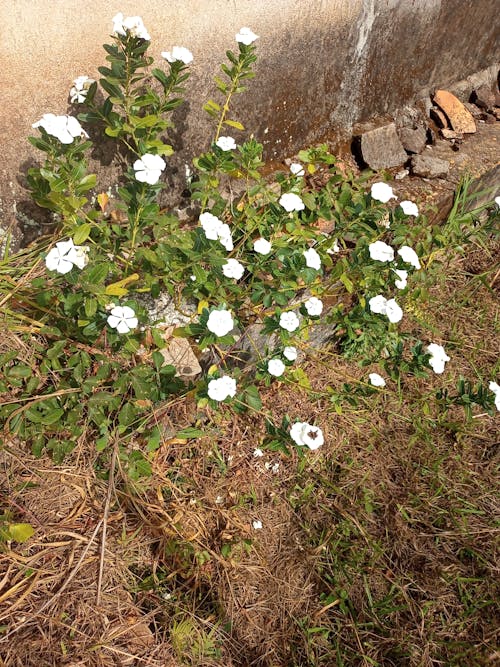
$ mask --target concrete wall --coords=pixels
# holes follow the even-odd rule
[[[2,103],[0,110],[0,138],[3,159],[0,168],[0,193],[7,218],[14,200],[23,198],[22,172],[37,153],[25,142],[33,122],[46,112],[65,113],[72,79],[83,73],[98,79],[97,66],[103,63],[102,43],[108,40],[113,15],[120,10],[126,15],[141,14],[152,37],[152,56],[175,45],[187,46],[195,55],[188,104],[177,114],[177,145],[186,157],[203,148],[209,135],[202,103],[213,94],[212,78],[227,48],[235,48],[234,35],[245,24],[261,36],[258,44],[258,77],[250,83],[250,91],[239,101],[236,116],[265,144],[268,159],[279,159],[310,143],[327,139],[341,141],[348,136],[353,123],[393,110],[414,98],[419,91],[436,85],[442,87],[494,63],[498,48],[498,0],[113,0],[0,0],[0,76]]]

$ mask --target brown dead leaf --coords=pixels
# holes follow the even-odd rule
[[[203,372],[197,358],[193,351],[189,342],[187,339],[174,337],[169,339],[166,347],[160,350],[165,361],[165,365],[173,365],[176,369],[176,375],[184,379],[191,379]]]

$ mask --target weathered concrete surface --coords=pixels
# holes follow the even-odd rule
[[[213,92],[212,79],[227,48],[235,48],[234,35],[245,24],[260,35],[258,77],[250,83],[249,92],[239,100],[236,114],[266,147],[267,159],[279,159],[310,143],[327,139],[341,141],[349,136],[353,124],[393,110],[414,99],[424,88],[443,87],[495,63],[498,43],[497,30],[498,0],[326,0],[311,2],[292,0],[146,0],[122,0],[117,4],[101,0],[17,0],[0,2],[1,41],[0,52],[2,103],[0,114],[0,138],[3,159],[0,169],[0,196],[6,216],[12,215],[12,202],[26,198],[22,176],[36,152],[25,142],[33,122],[46,112],[63,113],[67,110],[67,94],[73,78],[84,73],[97,79],[97,66],[103,63],[102,43],[107,41],[113,15],[120,10],[126,15],[141,14],[152,37],[152,53],[156,56],[175,45],[183,45],[194,51],[193,75],[187,104],[176,113],[177,131],[172,138],[185,161],[204,147],[210,136],[209,123],[200,107]]]

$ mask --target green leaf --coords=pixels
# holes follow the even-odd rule
[[[147,128],[152,127],[158,123],[162,120],[156,115],[147,115],[143,117],[133,116],[130,117],[130,122],[137,128]]]
[[[41,418],[41,423],[45,425],[51,425],[59,421],[64,414],[64,410],[60,408],[49,411],[43,415],[42,420]]]
[[[26,523],[17,523],[8,525],[8,531],[9,539],[21,543],[23,543],[29,539],[34,533],[34,528],[30,524]]]
[[[76,194],[82,194],[95,187],[96,183],[96,174],[89,174],[82,178],[77,185],[75,189]]]
[[[120,127],[106,127],[105,130],[105,134],[111,137],[116,137],[120,135],[121,131],[122,131]]]
[[[176,433],[176,438],[185,439],[195,439],[203,436],[206,433],[202,430],[194,427],[186,427]]]
[[[31,376],[33,372],[30,366],[23,365],[17,365],[9,369],[7,374],[9,378],[27,378]]]
[[[343,283],[346,289],[350,294],[353,293],[354,289],[354,285],[353,283],[344,272],[340,277],[341,282]]]
[[[73,241],[75,245],[80,245],[86,241],[89,236],[91,231],[91,227],[90,223],[84,223],[77,228],[73,235]]]
[[[245,129],[243,125],[240,122],[228,119],[224,121],[224,124],[239,130],[243,130]]]

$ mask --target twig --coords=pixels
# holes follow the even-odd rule
[[[111,460],[107,494],[102,522],[103,524],[100,559],[97,586],[96,605],[100,605],[102,582],[104,564],[107,529],[107,525],[112,491],[114,487],[114,475],[117,453],[117,446],[115,442]]]

